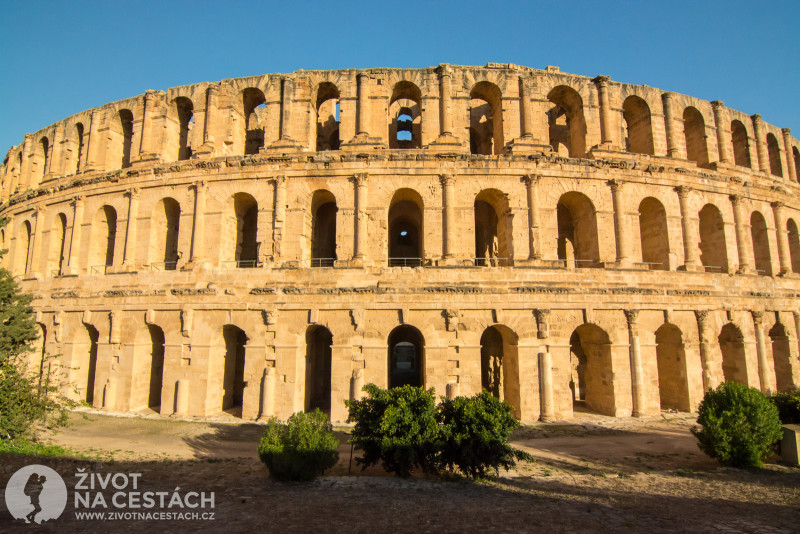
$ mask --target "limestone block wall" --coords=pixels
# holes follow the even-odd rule
[[[0,214],[11,222],[0,231],[3,262],[32,294],[43,338],[31,358],[57,353],[67,387],[80,399],[103,409],[206,417],[224,411],[249,420],[320,407],[337,422],[347,418],[343,401],[358,396],[364,383],[388,386],[411,383],[435,388],[439,395],[469,395],[486,388],[510,403],[521,420],[570,418],[576,409],[618,416],[694,410],[706,389],[729,379],[770,391],[791,389],[800,383],[800,264],[799,142],[789,133],[716,103],[642,86],[506,64],[466,67],[443,64],[435,68],[310,71],[249,77],[155,91],[79,113],[29,136],[10,150],[0,170]]]

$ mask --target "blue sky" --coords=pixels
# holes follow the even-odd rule
[[[381,67],[425,67],[440,64],[484,65],[488,62],[513,63],[538,68],[556,64],[565,72],[590,76],[606,74],[617,81],[648,85],[710,100],[723,99],[727,106],[751,114],[759,112],[768,123],[793,128],[794,137],[800,137],[800,1],[660,1],[600,1],[542,2],[502,1],[429,1],[377,2],[315,1],[245,2],[220,0],[168,1],[0,1],[4,21],[0,39],[0,153],[21,142],[25,132],[33,132],[73,113],[153,89],[240,76],[296,70]]]

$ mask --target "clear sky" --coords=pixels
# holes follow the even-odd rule
[[[760,113],[766,122],[793,129],[794,137],[800,137],[800,0],[728,1],[519,1],[310,1],[163,0],[159,1],[27,1],[0,0],[4,28],[0,32],[0,153],[23,140],[24,132],[32,132],[77,112],[154,89],[241,76],[297,70],[382,67],[425,67],[444,63],[484,66],[487,62],[512,63],[537,68],[555,64],[564,72],[590,76],[605,74],[617,81],[648,85],[709,100],[721,99],[730,107],[751,114]]]

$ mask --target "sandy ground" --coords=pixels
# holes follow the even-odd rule
[[[47,438],[51,442],[70,447],[101,461],[37,459],[62,474],[71,494],[79,467],[98,473],[142,473],[139,482],[142,491],[202,491],[215,493],[214,520],[79,520],[70,500],[61,518],[43,524],[35,530],[51,532],[249,532],[256,529],[285,532],[654,532],[800,532],[800,468],[781,465],[775,458],[762,469],[749,470],[720,467],[700,452],[689,430],[695,419],[687,414],[667,414],[642,420],[579,414],[575,421],[520,428],[513,436],[514,445],[531,453],[537,461],[483,482],[446,481],[416,477],[403,481],[386,475],[378,466],[363,473],[354,463],[350,470],[350,449],[345,428],[339,430],[341,461],[323,477],[312,483],[280,483],[270,480],[265,467],[258,461],[256,449],[262,426],[236,423],[229,416],[206,422],[177,421],[157,416],[122,417],[86,411],[73,414],[71,427]],[[35,462],[28,458],[0,457],[0,482],[2,486],[18,468]],[[0,532],[29,531],[25,524],[15,523],[0,501]]]

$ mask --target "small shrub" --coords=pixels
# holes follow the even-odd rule
[[[773,453],[773,444],[781,438],[781,428],[777,409],[760,390],[736,383],[724,382],[715,390],[708,390],[698,408],[698,422],[703,428],[692,427],[692,433],[697,437],[699,448],[710,457],[716,458],[724,465],[741,467],[762,465],[762,461]]]
[[[285,426],[275,418],[270,419],[262,436],[258,450],[261,459],[269,469],[271,476],[278,480],[290,480],[309,481],[324,473],[325,470],[335,465],[339,457],[338,442],[332,431],[332,426],[325,414],[318,410],[308,413],[296,413],[291,416]]]
[[[796,389],[789,392],[783,393],[776,393],[770,397],[770,401],[777,407],[780,419],[782,424],[800,424],[800,390]]]
[[[508,469],[514,466],[516,459],[533,459],[526,453],[514,449],[507,443],[512,430],[518,427],[519,423],[511,414],[511,406],[498,400],[484,389],[480,394],[473,397],[458,397],[452,400],[443,399],[439,406],[439,420],[442,424],[443,441],[439,460],[442,467],[449,469],[456,467],[465,475],[472,478],[484,477],[491,472],[497,473],[500,467]]]
[[[383,468],[399,477],[408,477],[413,467],[417,466],[426,474],[436,473],[436,458],[441,438],[434,402],[434,391],[408,385],[387,390],[382,389],[373,384],[367,384],[364,389],[368,396],[361,401],[345,401],[349,411],[349,420],[356,423],[352,433],[351,441],[355,447],[363,451],[363,457],[356,460],[364,468],[382,462]]]

